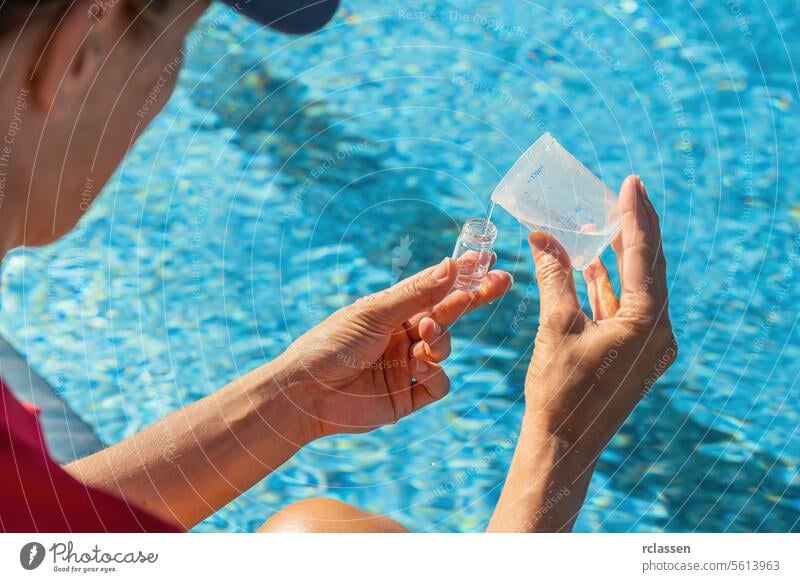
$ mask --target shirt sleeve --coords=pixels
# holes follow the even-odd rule
[[[16,400],[4,384],[0,380],[0,532],[177,532],[181,529],[120,498],[82,483],[63,470],[49,455],[35,411]]]

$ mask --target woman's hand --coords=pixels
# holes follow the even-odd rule
[[[446,395],[451,384],[440,364],[450,353],[450,336],[447,329],[462,316],[476,307],[495,300],[508,290],[512,282],[511,275],[502,271],[489,271],[481,288],[476,292],[450,291],[457,275],[454,261],[448,258],[436,266],[427,269],[383,291],[363,298],[333,314],[326,320],[296,340],[279,359],[279,365],[291,386],[301,387],[306,397],[297,402],[298,414],[307,415],[315,436],[364,432],[396,421]],[[299,390],[286,390],[296,394]]]
[[[500,296],[511,286],[511,275],[501,271],[489,272],[482,288],[474,293],[450,292],[456,273],[455,263],[448,258],[439,265],[426,270],[386,290],[367,297],[339,311],[293,343],[280,357],[250,372],[204,398],[178,410],[126,440],[66,467],[80,481],[124,498],[170,521],[188,528],[199,522],[265,477],[313,439],[338,432],[361,432],[392,422],[446,395],[450,384],[439,363],[449,355],[450,339],[447,328],[468,311]]]
[[[621,231],[614,243],[623,289],[618,301],[607,272],[599,259],[585,271],[593,319],[585,316],[577,299],[570,260],[562,246],[545,232],[531,233],[529,240],[535,261],[541,301],[539,327],[526,382],[526,411],[508,476],[487,531],[549,532],[570,531],[581,508],[598,455],[652,384],[673,362],[678,352],[668,317],[665,267],[657,216],[638,177],[627,178],[620,191]]]
[[[669,319],[665,264],[657,215],[639,177],[628,177],[620,191],[621,231],[614,243],[621,280],[621,296],[617,299],[604,264],[598,259],[585,271],[593,319],[584,314],[578,301],[569,259],[563,248],[554,238],[542,232],[531,233],[529,240],[536,265],[536,273],[541,295],[540,321],[531,365],[526,380],[526,422],[566,443],[586,459],[596,458],[655,380],[670,366],[677,356],[677,347]]]

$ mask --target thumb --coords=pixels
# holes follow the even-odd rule
[[[366,297],[357,302],[359,313],[370,320],[370,323],[381,329],[392,330],[418,313],[435,305],[447,295],[453,284],[457,274],[457,269],[452,259],[448,257],[437,265],[421,271],[385,290]]]
[[[533,231],[528,238],[536,269],[536,276],[540,291],[540,319],[546,320],[556,316],[563,319],[566,323],[573,321],[576,316],[582,312],[577,296],[572,272],[571,261],[566,250],[552,235],[544,231]]]

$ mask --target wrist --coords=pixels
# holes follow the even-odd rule
[[[248,383],[246,388],[252,401],[255,402],[257,413],[260,418],[274,418],[276,414],[284,419],[292,428],[290,435],[283,435],[296,441],[302,447],[324,436],[316,414],[316,406],[313,400],[314,391],[307,381],[293,372],[293,368],[280,357],[258,368],[249,374],[254,376],[253,381]]]
[[[593,470],[602,447],[598,448],[591,443],[587,433],[577,434],[560,420],[543,413],[526,410],[522,422],[520,440],[525,439],[531,446],[544,451],[550,451],[561,465],[575,467],[576,471]]]
[[[594,461],[586,459],[574,445],[556,432],[545,429],[535,416],[526,414],[524,418],[515,452],[502,494],[487,531],[508,532],[558,532],[571,530],[586,494],[594,467]]]

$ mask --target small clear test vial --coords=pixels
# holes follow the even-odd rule
[[[478,289],[488,271],[493,254],[493,247],[497,234],[496,226],[487,217],[474,217],[467,220],[456,243],[453,258],[457,263],[458,274],[453,288],[465,291],[474,291]]]

